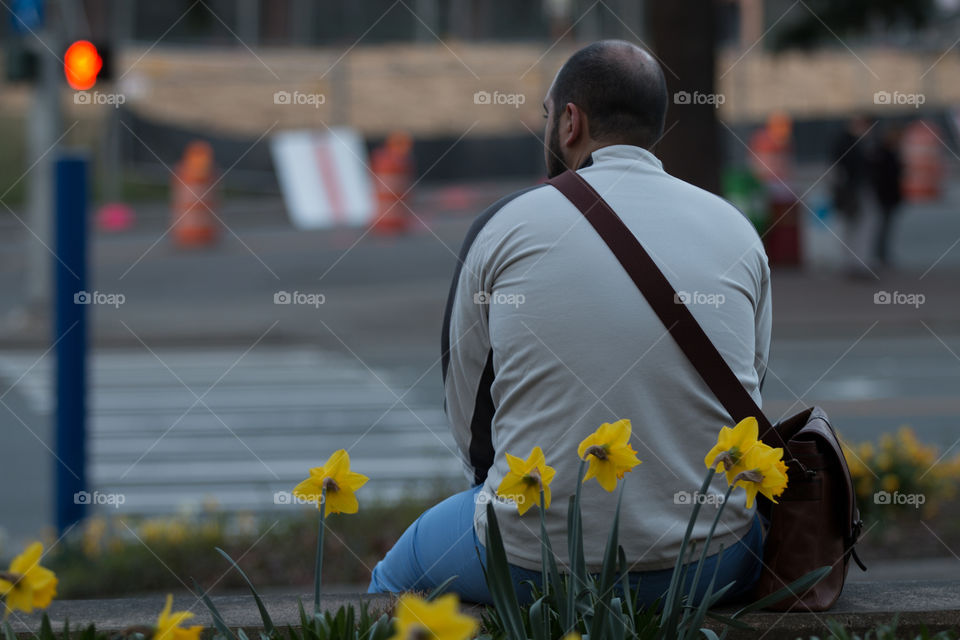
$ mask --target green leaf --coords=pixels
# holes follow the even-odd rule
[[[688,560],[681,565],[679,578],[672,576],[672,580],[676,579],[677,583],[675,593],[675,606],[666,620],[661,622],[661,629],[664,630],[665,636],[668,640],[672,640],[681,636],[680,631],[683,627],[681,615],[686,613],[685,607],[687,607],[689,602],[689,594],[685,592],[684,587],[689,570],[693,563],[693,557],[695,556],[697,547],[696,541],[688,541],[689,553]]]
[[[541,577],[543,594],[551,596],[550,601],[556,608],[563,625],[567,624],[568,617],[567,613],[565,588],[561,579],[552,545],[545,525],[545,509],[541,508],[540,513],[541,548]],[[541,491],[541,507],[543,507],[544,499],[543,491]]]
[[[275,628],[271,618],[263,602],[251,581],[239,566],[224,550],[219,547],[215,547],[216,551],[227,560],[246,582],[254,598],[260,614],[265,630],[267,634],[272,634]]]
[[[576,622],[576,613],[579,608],[581,611],[584,603],[580,600],[581,596],[587,592],[587,581],[582,537],[581,490],[586,469],[586,461],[581,460],[578,466],[577,482],[574,496],[570,497],[568,505],[567,530],[569,567],[570,565],[569,580],[567,587],[566,610],[567,617],[563,624],[565,633],[573,630]]]
[[[574,496],[572,496],[570,504],[573,509],[568,509],[568,553],[571,571],[578,583],[585,584],[585,564],[582,531],[581,492],[585,470],[585,461],[581,461],[579,466],[577,483]]]
[[[544,603],[545,597],[542,596],[531,604],[528,610],[528,614],[533,640],[550,640],[549,625],[549,619],[546,611],[548,607]]]
[[[736,582],[731,582],[714,594],[714,587],[721,563],[724,549],[722,543],[715,560],[713,572],[699,607],[695,611],[691,620],[687,621],[688,615],[685,611],[684,620],[681,624],[687,631],[684,635],[689,640],[695,640],[697,635],[696,630],[702,626],[706,611],[721,599]],[[698,563],[697,576],[699,575],[706,559],[703,553]],[[692,585],[689,594],[691,599],[695,594],[695,590]],[[695,575],[694,584],[696,584],[697,577]]]
[[[619,549],[618,536],[619,522],[625,483],[621,483],[616,507],[602,563],[596,603],[594,607],[594,615],[591,621],[589,636],[593,638],[605,637],[605,630],[612,615],[611,601],[616,579],[617,550]]]
[[[700,630],[708,640],[720,640],[716,633],[712,630],[708,628],[701,628]]]
[[[630,583],[629,567],[627,563],[625,552],[622,546],[618,546],[618,573],[626,609],[626,618],[627,630],[632,636],[636,636],[636,621],[637,617],[636,604],[639,594],[639,583],[636,590],[632,589]]]
[[[692,639],[697,636],[696,630],[702,626],[707,611],[718,601],[734,586],[735,582],[731,582],[719,590],[710,598],[704,597],[692,616],[683,628],[688,630],[685,636]]]
[[[302,601],[298,599],[298,612],[300,619],[301,624],[301,628],[309,628],[310,624],[305,612]]]
[[[694,504],[681,544],[663,607],[661,627],[667,639],[676,637],[676,629],[675,625],[677,612],[680,606],[681,590],[678,586],[680,580],[686,552],[701,505],[701,501],[697,500]],[[711,467],[707,473],[700,490],[700,494],[705,494],[716,472]]]
[[[774,604],[787,597],[793,595],[801,594],[814,585],[830,573],[832,566],[824,566],[812,571],[783,588],[755,602],[745,606],[731,616],[737,618],[746,613],[759,610],[767,606]]]
[[[721,614],[716,613],[708,610],[706,616],[717,621],[722,623],[727,626],[746,631],[753,631],[754,627],[740,620]]]
[[[688,591],[689,594],[695,594],[697,589],[703,568],[706,562],[710,544],[725,507],[728,502],[734,488],[734,485],[729,485],[723,500],[717,509],[712,524],[704,541],[701,553],[691,585]],[[716,563],[716,568],[720,568],[719,556]],[[709,596],[709,589],[705,597]]]
[[[439,596],[443,594],[446,588],[455,580],[460,576],[454,575],[449,577],[440,584],[433,589],[427,597],[425,601],[431,602]]]
[[[41,628],[40,635],[43,640],[53,639],[57,637],[54,634],[50,623],[49,618],[46,612],[44,612],[41,619]]]
[[[370,626],[367,632],[361,635],[362,640],[385,640],[393,635],[393,627],[392,620],[388,615],[384,613]]]
[[[623,604],[620,598],[613,598],[610,603],[611,610],[608,625],[610,630],[609,637],[613,640],[626,640],[627,634],[628,621],[623,611]]]
[[[518,600],[511,576],[502,538],[493,504],[488,502],[486,506],[487,520],[487,544],[486,548],[487,562],[488,586],[496,612],[504,622],[508,636],[514,640],[525,640],[524,626]]]
[[[237,640],[236,636],[229,628],[224,621],[221,615],[212,601],[208,594],[205,593],[195,579],[191,579],[193,583],[196,595],[204,602],[212,616],[215,628],[229,640]]]

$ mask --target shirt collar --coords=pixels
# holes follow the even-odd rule
[[[591,166],[594,166],[614,161],[620,161],[624,160],[641,162],[651,166],[662,171],[662,163],[654,154],[647,150],[636,146],[621,144],[609,145],[596,150],[591,155]]]

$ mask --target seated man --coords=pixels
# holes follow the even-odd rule
[[[428,589],[455,575],[451,589],[470,601],[490,602],[480,560],[486,540],[486,503],[493,500],[515,582],[540,579],[539,513],[534,507],[521,516],[514,504],[493,498],[508,469],[505,453],[525,457],[538,445],[556,471],[546,523],[554,550],[566,550],[566,500],[576,489],[579,443],[603,423],[628,418],[633,425],[631,444],[644,464],[626,476],[619,535],[634,577],[639,577],[647,605],[665,593],[692,506],[683,497],[697,490],[705,474],[704,457],[714,444],[719,428],[732,422],[604,242],[576,208],[551,185],[540,185],[503,198],[480,216],[467,235],[449,297],[442,336],[445,407],[473,488],[443,501],[420,516],[373,571],[370,592]],[[756,402],[770,343],[771,307],[768,262],[757,233],[740,212],[720,198],[665,173],[651,148],[662,134],[668,97],[663,72],[648,52],[623,41],[601,41],[577,51],[561,68],[545,98],[546,162],[551,178],[569,168],[577,170],[609,203],[650,254],[678,292],[688,292],[691,311]],[[710,576],[721,544],[724,550],[716,584],[737,583],[728,597],[744,594],[759,575],[763,533],[756,513],[739,500],[727,506],[711,546]],[[598,572],[617,497],[591,481],[583,486],[584,545],[588,569]],[[713,517],[707,505],[692,535],[702,545]]]

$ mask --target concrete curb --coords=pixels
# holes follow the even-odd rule
[[[839,601],[831,611],[820,613],[798,612],[759,612],[742,617],[757,631],[731,629],[727,637],[732,640],[755,638],[761,634],[770,640],[804,638],[829,635],[827,620],[835,620],[851,631],[859,634],[897,619],[899,636],[914,636],[924,627],[931,633],[960,629],[960,581],[933,582],[918,581],[914,582],[873,582],[849,583]],[[55,601],[47,611],[55,630],[61,630],[66,619],[74,629],[95,622],[99,631],[118,632],[134,625],[153,624],[163,605],[163,598],[156,596],[120,599]],[[263,627],[252,596],[219,596],[212,599],[229,626],[243,628],[251,638]],[[267,596],[263,598],[273,621],[279,627],[299,626],[298,600],[304,602],[307,610],[311,608],[312,594]],[[393,595],[344,594],[323,597],[323,610],[334,610],[347,603],[368,603],[373,614],[391,610],[394,603]],[[212,620],[204,605],[192,597],[179,595],[174,602],[174,610],[190,609],[197,615],[189,623],[212,627]],[[39,627],[42,613],[35,613],[28,616],[11,616],[10,622],[20,638],[30,638]],[[469,609],[478,616],[483,608],[477,606]],[[725,608],[719,611],[730,613],[735,609]]]

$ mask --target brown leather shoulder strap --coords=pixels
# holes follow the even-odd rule
[[[576,206],[609,247],[691,363],[736,423],[749,416],[757,417],[761,439],[771,446],[786,448],[785,443],[725,361],[685,304],[678,300],[675,290],[639,241],[601,196],[578,174],[572,171],[568,171],[547,181]]]

